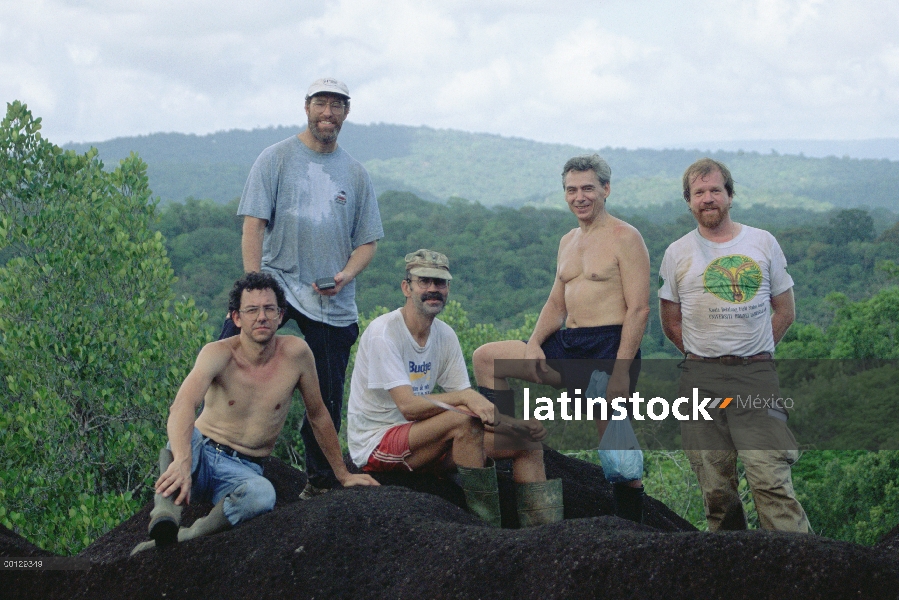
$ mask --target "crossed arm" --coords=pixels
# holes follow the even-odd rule
[[[410,421],[421,421],[442,413],[447,409],[437,406],[426,398],[430,397],[436,401],[473,413],[486,425],[494,426],[496,416],[493,404],[470,387],[463,390],[423,396],[416,396],[413,392],[411,385],[400,385],[389,390],[390,395],[405,418]]]
[[[410,385],[405,385],[391,388],[389,393],[405,418],[410,421],[421,421],[438,415],[444,412],[445,408],[435,405],[433,400],[471,413],[481,420],[486,432],[507,433],[512,430],[518,435],[526,435],[535,441],[542,441],[547,435],[545,428],[538,422],[525,421],[497,412],[494,404],[472,388],[451,392],[421,396],[415,396]]]
[[[777,344],[783,337],[795,319],[795,302],[792,287],[786,291],[771,298],[771,306],[773,313],[771,321],[774,343]],[[681,353],[686,355],[682,334],[682,315],[680,303],[660,298],[660,316],[664,334],[678,349]]]

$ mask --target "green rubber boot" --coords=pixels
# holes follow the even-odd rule
[[[155,541],[157,545],[167,545],[176,542],[181,519],[182,507],[175,504],[174,500],[177,496],[177,490],[168,497],[158,494],[154,494],[154,507],[150,514],[151,520],[148,529],[149,537]],[[174,459],[170,449],[164,448],[159,453],[159,462],[160,474],[164,473]]]
[[[458,467],[460,483],[464,493],[468,510],[494,527],[501,528],[501,517],[498,488],[495,465],[492,459],[487,459],[487,465],[483,468],[476,468]]]
[[[222,498],[213,508],[207,516],[197,519],[190,528],[181,528],[177,534],[177,541],[181,542],[216,533],[230,529],[232,526],[225,515],[223,509],[225,498]]]
[[[564,510],[561,478],[542,482],[524,483],[516,484],[516,493],[517,511],[521,528],[532,527],[562,521],[564,517]]]

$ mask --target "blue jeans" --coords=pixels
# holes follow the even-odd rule
[[[334,326],[313,320],[289,305],[281,326],[291,319],[295,320],[314,356],[321,394],[336,431],[340,432],[343,403],[343,394],[351,347],[359,336],[359,326],[355,323],[342,327]],[[305,416],[301,426],[301,435],[305,450],[305,466],[309,482],[320,488],[330,488],[338,484],[328,462],[316,441],[309,421]],[[219,340],[239,334],[239,330],[228,317],[225,322]]]
[[[275,491],[273,485],[262,475],[263,470],[261,466],[253,462],[234,457],[207,444],[207,439],[194,427],[191,441],[192,461],[192,479],[191,498],[216,504],[224,497],[224,513],[232,526],[272,510],[275,504]]]

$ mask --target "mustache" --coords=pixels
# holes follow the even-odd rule
[[[445,298],[442,293],[436,292],[428,292],[421,295],[421,301],[424,302],[430,300],[438,300],[445,303]]]

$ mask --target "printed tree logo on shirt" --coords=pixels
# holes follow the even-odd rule
[[[753,299],[762,284],[763,276],[760,266],[751,258],[744,255],[730,255],[716,259],[708,265],[703,275],[703,283],[706,291],[727,302],[737,304],[748,302]]]

